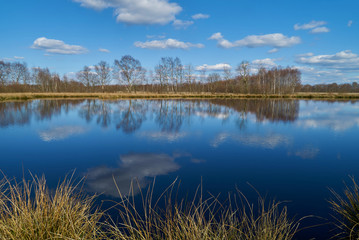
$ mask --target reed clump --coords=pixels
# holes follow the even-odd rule
[[[335,225],[338,230],[338,234],[335,236],[341,239],[346,239],[355,240],[359,239],[359,187],[354,178],[355,177],[351,177],[352,184],[348,186],[345,183],[345,187],[343,195],[341,195],[332,189],[330,190],[335,198],[329,201],[331,207],[335,214],[334,218],[336,221]]]
[[[36,239],[101,239],[103,235],[100,220],[102,214],[93,208],[93,203],[94,197],[85,197],[76,191],[77,186],[72,184],[70,180],[64,180],[53,193],[48,189],[45,178],[38,178],[34,177],[31,181],[23,181],[19,183],[5,179],[0,182],[0,239],[20,240],[25,239],[31,240]]]
[[[187,203],[183,200],[178,202],[174,196],[176,183],[171,184],[156,200],[153,196],[154,183],[144,192],[140,191],[140,202],[136,201],[133,186],[129,194],[124,195],[119,191],[120,200],[113,207],[117,209],[116,221],[106,212],[94,208],[94,202],[95,196],[86,196],[82,194],[80,184],[74,184],[71,178],[60,183],[54,191],[50,191],[44,178],[33,177],[31,181],[22,181],[18,183],[4,178],[0,185],[0,239],[20,240],[83,239],[105,240],[109,239],[126,240],[196,239],[203,240],[235,239],[246,240],[289,240],[293,238],[299,227],[299,223],[289,219],[286,207],[277,202],[267,202],[260,196],[256,208],[239,192],[234,195],[229,194],[227,200],[221,202],[218,196],[203,197],[201,185],[196,191],[193,200]]]
[[[272,240],[276,239],[287,240],[293,239],[296,232],[298,231],[299,223],[289,218],[287,212],[287,208],[275,201],[268,203],[261,197],[258,198],[258,206],[254,207],[239,191],[237,195],[241,200],[239,205],[236,198],[232,199],[230,195],[225,203],[221,203],[218,198],[214,196],[204,199],[201,191],[197,190],[194,198],[188,205],[184,201],[176,202],[172,199],[173,186],[166,190],[167,194],[161,196],[164,201],[165,209],[158,208],[158,205],[161,199],[154,201],[152,197],[153,186],[148,189],[146,193],[141,192],[142,202],[141,206],[136,205],[133,197],[124,196],[120,193],[121,200],[118,204],[120,219],[119,224],[113,224],[110,233],[112,237],[118,239],[145,240],[168,239],[188,239],[211,240],[227,239],[240,240]]]

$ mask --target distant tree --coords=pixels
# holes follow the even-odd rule
[[[209,91],[213,92],[214,90],[214,84],[221,80],[221,78],[219,74],[217,73],[212,73],[208,75],[207,79],[207,83],[209,87]]]
[[[26,63],[14,62],[10,64],[11,78],[12,83],[21,84],[19,83],[27,84],[29,79],[30,79],[30,74],[28,70],[27,65]]]
[[[237,71],[239,78],[240,89],[242,93],[247,93],[248,91],[248,83],[250,72],[250,66],[248,61],[242,61],[237,67],[236,71]]]
[[[129,55],[126,55],[122,57],[120,61],[116,60],[115,59],[114,66],[114,78],[121,82],[125,84],[128,92],[132,92],[134,85],[139,84],[141,83],[145,75],[145,71],[142,67],[140,61],[136,59]]]
[[[100,61],[96,66],[95,64],[95,71],[97,74],[97,79],[101,87],[102,91],[103,92],[104,92],[105,86],[109,84],[111,81],[110,72],[111,74],[111,69],[108,63],[104,61]]]
[[[83,83],[87,90],[88,91],[89,91],[91,86],[93,87],[96,85],[97,75],[97,74],[91,71],[90,67],[86,66],[84,66],[83,70],[79,71],[76,75],[77,79],[81,82]]]
[[[195,81],[194,70],[194,68],[192,64],[187,64],[189,65],[186,65],[184,72],[184,76],[187,86],[188,84],[189,92],[191,92],[193,91],[193,85]]]
[[[9,79],[10,71],[11,73],[10,65],[9,63],[2,61],[0,61],[0,84],[3,86],[5,86]]]
[[[230,79],[231,81],[232,76],[232,72],[230,67],[226,65],[225,65],[223,69],[223,77],[222,77],[225,82],[224,85],[225,83],[225,91],[227,94],[228,90],[228,86]]]

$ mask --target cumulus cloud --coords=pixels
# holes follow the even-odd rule
[[[331,69],[352,70],[356,71],[359,70],[359,58],[358,54],[353,53],[351,50],[346,50],[330,55],[320,55],[298,56],[295,62],[303,64],[323,67]]]
[[[135,189],[134,190],[134,194],[138,193],[140,189],[137,187],[144,188],[149,182],[148,178],[152,178],[161,175],[165,175],[169,173],[177,171],[180,167],[175,161],[175,157],[165,154],[144,153],[142,154],[130,154],[121,156],[117,167],[112,167],[102,166],[87,170],[87,184],[88,190],[92,192],[103,193],[110,196],[116,197],[120,196],[115,185],[114,180],[115,180],[118,187],[123,195],[129,194],[131,184],[134,180]]]
[[[173,26],[177,29],[185,29],[191,25],[195,23],[193,21],[189,21],[179,20],[177,19],[173,21]]]
[[[21,60],[25,59],[25,57],[15,56],[12,58],[3,58],[0,60],[6,61],[10,61]]]
[[[198,48],[202,48],[205,46],[202,44],[195,44],[187,42],[183,42],[178,40],[169,38],[170,39],[162,40],[157,40],[142,42],[138,41],[134,43],[135,46],[140,48],[155,49],[181,49]]]
[[[310,31],[310,32],[314,34],[319,33],[325,33],[330,32],[329,28],[325,27],[317,27],[319,28],[315,28]]]
[[[309,23],[303,24],[295,24],[294,27],[295,30],[309,30],[311,29],[310,33],[316,34],[319,33],[326,33],[330,31],[330,29],[322,25],[326,25],[328,23],[324,21],[314,21],[314,20]]]
[[[278,48],[274,48],[270,50],[269,49],[268,53],[275,53],[279,51],[279,49]]]
[[[62,126],[60,127],[56,127],[51,129],[45,130],[39,132],[40,139],[46,142],[56,141],[65,139],[70,137],[74,135],[77,135],[85,133],[88,130],[80,126]]]
[[[220,32],[219,32],[212,35],[209,39],[212,40],[217,40],[218,46],[223,48],[246,47],[252,48],[259,47],[268,46],[276,48],[290,47],[297,44],[301,42],[301,38],[294,36],[292,37],[288,37],[280,33],[276,33],[263,35],[251,35],[244,38],[240,40],[234,41],[236,42],[231,42],[225,39]]]
[[[347,26],[350,27],[352,26],[353,22],[352,20],[349,20]]]
[[[174,20],[177,14],[183,10],[177,3],[172,3],[167,0],[72,0],[75,2],[81,3],[81,6],[98,10],[109,8],[113,8],[118,22],[123,22],[129,24],[142,24],[146,25],[151,24],[166,24]]]
[[[201,19],[207,19],[211,16],[207,14],[197,13],[199,14],[192,15],[192,19],[196,20]]]
[[[265,59],[261,59],[253,60],[252,63],[253,65],[258,66],[262,66],[266,68],[271,68],[277,66],[276,62],[275,64],[276,59],[266,58]]]
[[[100,48],[99,47],[98,51],[106,53],[110,53],[110,51],[108,49]]]
[[[220,64],[211,65],[203,64],[205,65],[197,66],[195,69],[198,71],[206,70],[207,71],[223,71],[225,69],[232,69],[232,66],[226,63],[218,63]]]
[[[316,21],[314,20],[309,23],[303,24],[298,24],[298,23],[294,25],[294,29],[297,30],[307,30],[316,28],[327,24],[327,22],[323,21]]]
[[[52,39],[48,39],[44,37],[42,37],[36,39],[31,47],[31,48],[36,49],[44,50],[49,53],[62,54],[70,54],[68,55],[75,54],[83,54],[89,51],[85,48],[81,46],[77,45],[71,45],[67,44],[60,40]]]

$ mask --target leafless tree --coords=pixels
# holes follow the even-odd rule
[[[89,91],[91,86],[93,87],[96,85],[97,75],[97,74],[91,71],[90,67],[86,66],[84,66],[83,70],[79,71],[76,75],[77,79],[81,82],[86,86],[87,91]]]
[[[27,65],[26,63],[14,62],[10,64],[11,78],[12,83],[21,84],[19,83],[27,84],[29,79],[30,79],[30,74],[28,70]]]
[[[225,67],[224,65],[223,72],[223,77],[222,77],[225,82],[224,85],[225,83],[225,91],[227,94],[228,90],[228,86],[229,82],[232,78],[232,72],[230,67],[226,65]]]
[[[105,86],[109,84],[111,81],[110,72],[111,74],[111,69],[108,63],[104,61],[100,61],[96,66],[95,64],[95,71],[97,74],[97,78],[101,86],[102,92],[104,92]]]
[[[116,60],[115,59],[114,66],[114,78],[121,82],[125,84],[128,92],[132,92],[133,88],[134,85],[139,84],[141,83],[145,74],[145,70],[142,67],[140,61],[136,59],[129,55],[126,55],[122,57],[120,61]]]
[[[10,64],[6,62],[2,61],[0,61],[0,84],[3,86],[5,86],[8,81],[11,70],[10,68]]]
[[[240,65],[239,64],[236,70],[239,76],[240,84],[241,93],[242,92],[247,93],[248,91],[248,80],[250,72],[250,68],[249,63],[248,61],[242,61]]]

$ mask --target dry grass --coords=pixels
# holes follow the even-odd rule
[[[274,202],[267,204],[263,198],[259,197],[257,208],[250,204],[242,194],[238,192],[237,196],[241,200],[239,205],[236,198],[232,199],[229,197],[224,205],[214,196],[204,199],[199,187],[192,202],[187,204],[183,201],[179,202],[174,202],[171,195],[174,191],[174,182],[155,202],[152,198],[154,184],[148,189],[146,193],[141,192],[142,200],[142,206],[136,205],[133,197],[127,197],[120,193],[121,200],[118,204],[120,219],[120,225],[112,224],[112,226],[118,226],[111,229],[111,234],[115,239],[147,240],[168,239],[172,240],[179,239],[217,240],[221,239],[256,240],[288,240],[293,239],[294,235],[298,231],[299,223],[288,218],[286,207],[282,207],[280,203]],[[162,198],[166,207],[163,211],[158,205]]]
[[[333,190],[331,189],[334,199],[329,201],[333,210],[335,214],[334,218],[336,219],[336,226],[339,232],[335,237],[340,237],[340,239],[346,239],[355,240],[359,239],[359,187],[355,181],[353,177],[351,177],[352,185],[350,186],[346,185],[344,192],[344,196],[342,196]]]
[[[274,98],[279,99],[283,98],[288,99],[359,99],[359,93],[305,93],[285,94],[281,95],[277,94],[244,94],[222,93],[151,93],[147,92],[127,93],[122,93],[117,93],[0,93],[0,101],[22,100],[41,99],[72,99],[76,98],[85,99],[93,98],[98,99],[204,99],[223,98],[234,99],[257,98]]]
[[[45,178],[38,178],[34,177],[30,182],[24,180],[19,183],[5,179],[0,183],[0,239],[7,239],[16,240],[25,239],[32,240],[37,239],[41,240],[50,239],[101,239],[104,235],[100,229],[101,225],[99,221],[102,213],[92,209],[94,197],[85,197],[76,192],[76,186],[71,186],[71,180],[65,180],[59,185],[54,193],[50,192],[47,186]]]
[[[71,178],[60,183],[54,193],[47,188],[45,179],[34,177],[32,181],[23,181],[19,183],[5,179],[0,183],[0,239],[26,240],[75,239],[104,239],[133,240],[188,239],[211,240],[227,239],[254,240],[290,240],[298,230],[299,223],[288,218],[286,207],[276,202],[267,202],[259,196],[257,207],[253,206],[240,192],[234,196],[229,195],[227,201],[221,203],[215,195],[204,200],[201,187],[198,188],[192,201],[187,204],[183,201],[177,202],[172,196],[175,191],[176,182],[168,187],[156,201],[153,197],[154,182],[145,192],[140,192],[142,203],[136,206],[133,187],[128,196],[122,195],[119,190],[120,200],[114,207],[118,209],[119,222],[113,221],[106,213],[93,209],[94,197],[85,197],[78,192],[79,185],[73,185]],[[158,207],[163,204],[164,208]]]

